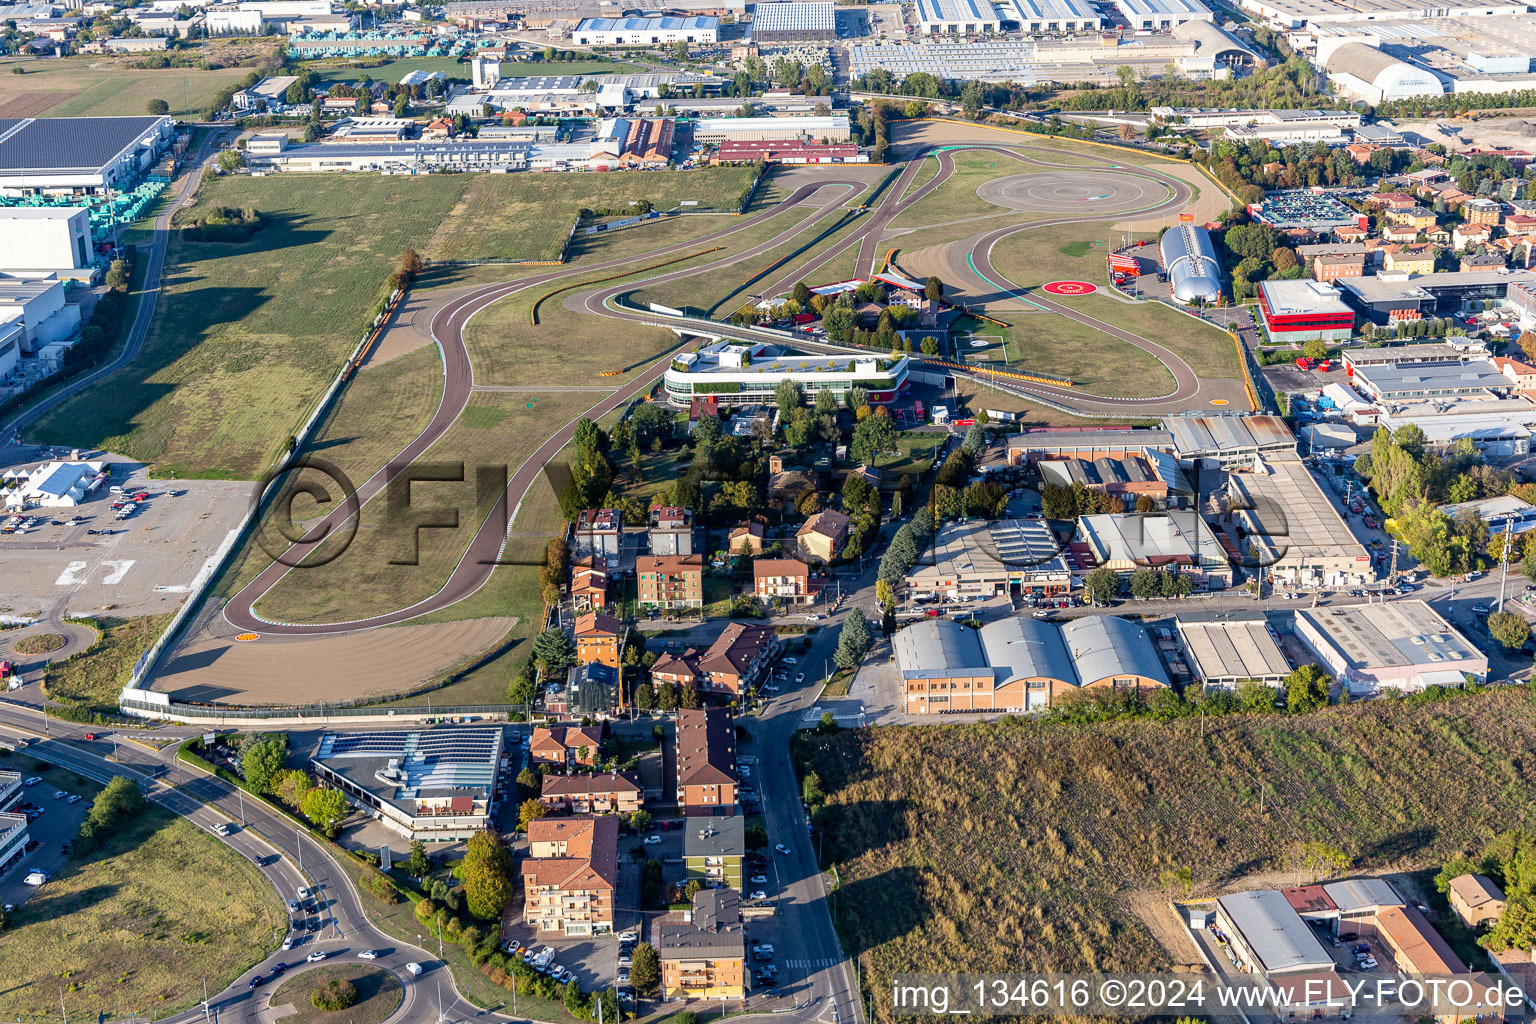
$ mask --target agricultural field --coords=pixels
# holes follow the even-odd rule
[[[458,527],[435,529],[390,528],[386,503],[379,499],[362,506],[357,533],[341,555],[321,565],[302,565],[293,569],[256,604],[257,612],[283,622],[343,622],[405,607],[436,593],[461,557],[469,541],[492,508],[476,505],[476,474],[478,467],[504,466],[510,476],[555,428],[576,419],[604,398],[607,393],[553,392],[540,394],[486,393],[476,395],[460,420],[422,457],[426,461],[464,463],[465,481],[414,485],[413,494],[420,507],[458,509]],[[477,618],[455,607],[454,619]],[[333,552],[321,545],[326,557]]]
[[[587,172],[456,176],[470,179],[461,198],[422,251],[429,259],[450,261],[474,258],[500,258],[537,261],[558,259],[572,224],[582,209],[626,209],[631,202],[649,201],[656,210],[676,209],[681,202],[696,202],[689,210],[735,212],[741,195],[756,175],[752,166],[676,171]]]
[[[465,188],[467,175],[436,175],[406,178],[365,175],[284,175],[279,178],[234,177],[205,179],[198,196],[198,205],[252,206],[266,216],[265,226],[245,243],[171,241],[167,255],[167,286],[139,357],[126,369],[57,408],[40,421],[35,433],[41,442],[102,448],[153,464],[156,476],[250,479],[263,472],[288,436],[296,432],[360,339],[403,248],[422,244],[449,214]]]
[[[117,829],[99,851],[59,872],[35,897],[10,914],[0,935],[0,1015],[38,1021],[60,1011],[61,997],[70,1019],[127,1019],[131,1011],[144,1018],[163,1018],[202,1000],[204,977],[215,992],[274,949],[289,925],[284,906],[254,866],[201,829],[153,804]]]
[[[1068,725],[1009,718],[992,724],[844,731],[797,740],[802,771],[816,771],[829,800],[815,820],[839,879],[834,915],[845,946],[862,958],[870,990],[884,991],[893,972],[936,963],[951,970],[1138,971],[1166,969],[1192,955],[1157,938],[1175,931],[1166,902],[1185,894],[1162,888],[1163,872],[1189,870],[1195,895],[1217,894],[1244,886],[1297,883],[1289,861],[1306,842],[1338,847],[1351,859],[1350,874],[1435,869],[1452,854],[1482,845],[1493,833],[1536,825],[1536,779],[1522,760],[1536,739],[1536,698],[1524,687],[1447,697],[1438,703],[1385,700],[1297,716],[1253,715]]]
[[[61,60],[0,60],[0,119],[46,115],[51,117],[145,115],[150,99],[167,100],[172,117],[193,118],[201,114],[221,90],[244,79],[252,69],[236,67],[211,70],[177,67],[151,70],[114,67],[92,67],[92,58],[68,58]],[[25,67],[26,74],[14,74],[12,67]]]

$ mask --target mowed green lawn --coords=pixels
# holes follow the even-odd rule
[[[204,831],[154,805],[116,831],[100,851],[81,862],[71,862],[30,900],[9,914],[0,938],[0,1016],[40,1021],[60,1011],[61,997],[70,1019],[162,1018],[202,1000],[204,978],[210,991],[219,991],[276,947],[289,924],[284,907],[257,869]]]
[[[194,68],[170,68],[150,70],[90,67],[90,58],[69,58],[62,60],[0,60],[0,117],[47,116],[53,117],[146,115],[150,99],[165,99],[174,117],[195,117],[205,110],[218,92],[248,76],[251,68],[225,68],[207,71]],[[12,66],[25,67],[26,74],[13,74]]]
[[[527,260],[557,260],[573,223],[581,209],[627,209],[630,202],[649,201],[656,210],[671,210],[683,202],[694,202],[693,211],[735,211],[741,194],[756,173],[750,166],[677,171],[561,172],[463,176],[470,179],[462,198],[423,252],[431,260],[455,260],[490,257]]]
[[[35,434],[45,442],[103,448],[154,464],[156,476],[253,478],[264,472],[288,435],[296,433],[362,335],[403,248],[421,244],[447,216],[467,184],[463,175],[388,177],[361,174],[209,179],[199,191],[198,205],[254,206],[269,218],[265,227],[246,244],[171,242],[167,257],[166,287],[141,353],[131,366],[66,403],[40,421]]]
[[[1009,329],[974,320],[974,340],[988,342],[988,348],[974,348],[968,341],[960,340],[960,355],[977,368],[1006,369],[1068,378],[1089,393],[1114,397],[1131,398],[1157,397],[1171,392],[1175,385],[1171,374],[1155,357],[1113,336],[1055,313],[999,313],[1012,325]]]
[[[991,254],[992,265],[1016,285],[1030,289],[1056,280],[1080,280],[1097,284],[1099,292],[1082,296],[1049,296],[1052,300],[1159,343],[1179,354],[1200,377],[1231,378],[1241,376],[1234,344],[1227,333],[1154,301],[1133,304],[1121,301],[1108,293],[1106,262],[1108,245],[1119,245],[1119,235],[1106,239],[1106,225],[1085,223],[1022,231],[998,242]],[[1044,314],[1030,314],[1022,322],[1034,325]],[[1049,327],[1050,335],[1070,331],[1070,327]],[[1124,344],[1102,334],[1106,344]],[[1051,317],[1059,323],[1071,323],[1060,317]],[[1134,239],[1155,237],[1143,234]]]
[[[339,556],[323,563],[297,566],[256,603],[260,614],[285,622],[342,622],[407,607],[432,595],[443,585],[492,507],[477,502],[476,485],[478,468],[504,466],[509,477],[553,431],[578,417],[607,396],[602,392],[552,392],[548,393],[482,393],[475,396],[459,421],[423,457],[422,462],[463,464],[464,482],[418,482],[411,487],[413,511],[424,513],[436,509],[457,509],[458,527],[414,530],[410,524],[393,520],[383,496],[361,507],[358,529]],[[322,544],[323,554],[312,561],[329,556],[333,550]],[[458,613],[453,618],[479,617]],[[507,614],[489,610],[480,614]]]

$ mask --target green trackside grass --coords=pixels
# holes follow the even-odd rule
[[[1130,304],[1108,295],[1105,266],[1109,246],[1120,244],[1120,236],[1103,224],[1082,224],[1019,232],[1000,241],[992,250],[992,264],[1014,284],[1027,288],[1058,280],[1083,280],[1098,284],[1100,292],[1082,296],[1050,296],[1053,300],[1154,341],[1180,354],[1200,377],[1227,378],[1240,376],[1235,346],[1227,333],[1154,301]],[[1155,239],[1155,235],[1136,234],[1132,240]],[[1024,322],[1034,323],[1037,315],[1032,313]],[[1121,344],[1104,335],[1106,343]]]
[[[122,687],[128,683],[135,661],[157,638],[171,617],[167,614],[126,619],[110,618],[97,620],[94,624],[101,632],[97,642],[85,651],[66,660],[50,663],[45,670],[43,686],[47,697],[65,706],[79,706],[107,712],[115,712]]]
[[[1420,704],[1388,699],[1299,716],[1238,715],[1168,722],[1149,719],[1087,725],[1048,724],[1012,718],[994,724],[848,730],[798,741],[803,767],[817,772],[830,800],[816,822],[840,882],[833,905],[845,948],[861,957],[870,990],[887,992],[891,974],[919,963],[953,971],[1155,971],[1192,958],[1187,942],[1158,940],[1178,930],[1168,900],[1184,896],[1159,884],[1163,871],[1190,869],[1194,895],[1214,895],[1256,885],[1295,885],[1297,874],[1283,865],[1303,843],[1320,842],[1345,851],[1352,876],[1437,868],[1452,854],[1478,848],[1494,833],[1536,825],[1536,783],[1521,762],[1536,739],[1536,698],[1524,686]]]
[[[982,408],[1019,414],[1019,419],[1008,424],[992,423],[992,429],[1011,432],[1034,427],[1066,427],[1088,425],[1102,426],[1107,424],[1144,426],[1155,429],[1159,420],[1113,419],[1075,416],[1029,401],[1014,393],[999,391],[970,378],[957,378],[957,398],[960,406],[972,417]]]
[[[194,68],[136,69],[91,67],[92,57],[55,60],[0,61],[0,117],[49,116],[144,116],[150,99],[163,99],[168,103],[172,117],[189,118],[201,115],[219,91],[244,79],[252,69],[239,67],[205,70]],[[26,74],[13,74],[12,65],[26,67]]]
[[[974,366],[1069,377],[1087,392],[1115,397],[1154,397],[1168,393],[1174,386],[1172,375],[1152,355],[1092,327],[1053,313],[997,314],[1009,318],[1010,329],[974,320],[975,340],[987,340],[993,348],[977,349],[962,341],[962,353]],[[999,344],[1007,354],[1006,362],[977,358],[977,354],[995,357]]]
[[[435,346],[427,346],[388,361],[364,366],[342,390],[339,397],[315,432],[313,440],[301,451],[301,457],[335,466],[356,489],[408,445],[429,423],[441,400],[442,386],[441,360]],[[230,597],[271,563],[271,558],[251,535],[242,542],[212,585],[212,593],[221,600]]]
[[[265,470],[287,436],[296,432],[361,336],[403,247],[421,244],[451,211],[469,176],[283,175],[276,177],[206,179],[199,193],[199,205],[253,206],[267,216],[267,225],[245,244],[172,242],[167,257],[167,288],[140,354],[132,365],[41,419],[36,432],[43,442],[96,446],[153,464],[157,476],[253,478]]]
[[[423,252],[429,259],[452,260],[493,257],[530,260],[556,260],[580,209],[623,209],[630,203],[648,199],[656,210],[671,210],[684,201],[697,201],[692,210],[735,212],[740,195],[756,174],[751,166],[675,171],[550,173],[464,176],[471,179],[458,205],[433,236]]]
[[[403,987],[397,977],[388,971],[363,964],[338,963],[319,967],[288,978],[276,986],[268,1002],[271,1007],[291,1007],[293,1012],[281,1018],[290,1024],[330,1024],[343,1014],[348,1024],[383,1024],[402,1003]],[[357,990],[358,1002],[342,1011],[333,1012],[316,1009],[310,998],[313,992],[332,980],[349,981]]]
[[[414,545],[412,528],[390,528],[386,501],[376,499],[361,508],[357,533],[339,556],[324,564],[296,567],[256,604],[260,613],[284,622],[341,622],[406,607],[435,593],[446,580],[490,508],[476,506],[476,467],[502,465],[510,476],[551,432],[576,418],[605,397],[601,392],[553,392],[549,393],[484,393],[475,395],[470,407],[489,411],[469,413],[423,455],[422,462],[464,463],[465,482],[416,483],[412,489],[416,509],[458,508],[458,528],[421,529]],[[457,610],[454,619],[481,617]],[[485,610],[480,615],[510,614],[500,610]],[[395,564],[412,558],[417,564]],[[320,545],[327,557],[332,549]]]
[[[153,804],[109,838],[103,848],[83,861],[73,861],[28,902],[7,915],[7,927],[0,934],[0,1014],[40,1020],[60,1011],[61,988],[64,1007],[71,1018],[126,1019],[131,1011],[141,1018],[162,1018],[202,1000],[205,977],[211,991],[219,991],[276,947],[289,924],[283,905],[255,867],[202,830]]]

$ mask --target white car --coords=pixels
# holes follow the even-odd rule
[[[767,879],[765,875],[760,874],[752,876],[749,880],[750,883],[756,885],[762,885],[767,884]]]
[[[645,837],[643,841],[645,845],[653,845],[658,844],[662,841],[662,837],[658,834],[652,834]]]
[[[37,785],[41,782],[41,778],[36,776],[26,778],[24,785],[30,787]]]
[[[52,797],[55,801],[64,799],[69,795],[64,791],[60,790],[53,793]]]
[[[629,931],[619,935],[619,941],[622,943],[635,943],[638,939],[637,932]]]
[[[328,955],[326,951],[317,949],[306,957],[306,961],[311,963],[318,962],[325,960]]]
[[[33,886],[40,886],[44,884],[49,880],[49,876],[46,872],[39,869],[34,869],[27,874],[23,880],[26,885]]]
[[[763,900],[767,899],[767,895],[765,891],[761,890],[757,890],[750,893],[748,898],[751,900]]]
[[[281,949],[286,951],[291,949],[295,941],[293,936],[287,936],[284,940],[281,946]]]
[[[792,656],[790,657],[786,657],[782,659],[782,664],[792,666],[798,664],[798,658]]]
[[[796,684],[804,683],[805,679],[805,673],[801,672],[796,674],[795,680]]]
[[[781,855],[788,855],[792,853],[792,850],[788,847],[782,844],[775,844],[775,852]]]
[[[419,963],[413,962],[409,962],[405,965],[405,969],[414,976],[418,976],[422,973],[423,969]]]
[[[814,613],[810,613],[805,616],[806,621],[811,622],[817,622],[822,620],[825,616]]]
[[[379,954],[375,951],[366,949],[358,952],[357,956],[359,959],[372,960],[376,960]]]

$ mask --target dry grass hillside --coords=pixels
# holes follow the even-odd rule
[[[1022,721],[943,727],[868,729],[806,738],[799,749],[806,770],[817,771],[829,799],[817,818],[841,882],[835,913],[846,947],[861,952],[872,990],[882,991],[895,970],[1147,970],[1168,968],[1174,960],[1131,909],[1169,869],[1191,868],[1196,892],[1218,892],[1247,877],[1277,870],[1302,843],[1324,842],[1347,851],[1357,872],[1438,867],[1448,855],[1536,819],[1536,698],[1522,689],[1452,697],[1433,704],[1381,701],[1298,716],[1232,716],[1198,719],[1058,725]]]

